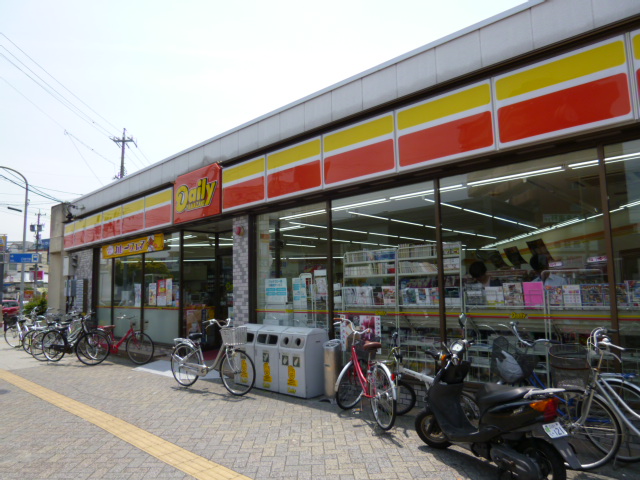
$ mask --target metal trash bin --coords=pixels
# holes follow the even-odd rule
[[[324,355],[324,392],[325,396],[332,398],[335,396],[335,384],[342,367],[342,354],[341,343],[339,339],[326,341],[323,345]]]
[[[280,358],[279,372],[280,392],[304,398],[312,398],[323,394],[323,365],[323,343],[329,338],[326,330],[317,328],[299,327],[289,327],[282,333],[279,346]]]
[[[290,327],[271,325],[263,325],[262,329],[256,332],[256,336],[254,348],[255,353],[254,364],[255,362],[256,376],[255,387],[261,389],[267,390],[275,392],[279,392],[279,367],[280,359],[279,346],[280,338],[284,330]]]

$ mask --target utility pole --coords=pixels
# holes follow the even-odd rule
[[[119,175],[114,178],[120,179],[125,176],[125,168],[124,164],[125,154],[125,144],[132,141],[137,148],[137,145],[132,137],[126,138],[126,129],[123,129],[123,135],[121,139],[116,137],[111,137],[111,140],[115,142],[116,144],[121,145],[121,160],[120,171]]]
[[[30,230],[35,233],[35,240],[36,238],[35,247],[36,254],[39,258],[40,236],[40,233],[45,225],[40,223],[40,219],[41,215],[40,210],[37,215],[37,225],[32,224]],[[35,262],[33,274],[34,292],[37,297],[38,273],[39,268],[38,261]]]

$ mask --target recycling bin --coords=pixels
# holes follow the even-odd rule
[[[257,334],[264,326],[261,324],[248,324],[243,325],[247,328],[247,341],[245,346],[241,347],[252,360],[256,365],[255,348],[255,343],[257,338]]]
[[[254,347],[254,359],[256,375],[255,387],[261,389],[277,392],[279,392],[279,367],[279,345],[282,334],[289,327],[274,325],[263,325],[261,329],[256,332]]]
[[[279,377],[280,393],[287,394],[303,398],[312,398],[323,394],[324,388],[323,381],[324,377],[323,372],[324,365],[323,358],[323,344],[329,339],[326,331],[318,328],[296,327],[290,327],[282,332],[279,344],[280,361],[279,370]]]
[[[328,341],[323,344],[324,356],[324,396],[332,398],[335,396],[335,385],[342,367],[342,352],[341,341],[338,339],[333,339]]]

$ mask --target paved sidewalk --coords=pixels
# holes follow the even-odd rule
[[[180,388],[160,362],[138,370],[124,358],[111,358],[99,366],[84,366],[71,354],[58,363],[39,363],[22,351],[10,349],[1,339],[0,350],[0,480],[113,479],[117,480],[214,478],[219,479],[385,479],[497,479],[497,469],[455,447],[442,451],[430,450],[413,431],[413,416],[400,417],[392,431],[384,433],[377,429],[368,405],[361,411],[345,412],[321,398],[307,400],[253,389],[246,397],[232,397],[216,380],[199,380],[190,389]],[[640,464],[604,468],[596,472],[569,472],[569,479],[634,479],[640,477]]]

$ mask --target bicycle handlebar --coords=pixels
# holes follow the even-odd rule
[[[611,340],[607,334],[609,332],[617,332],[617,330],[609,329],[605,327],[598,327],[591,332],[590,339],[591,343],[597,348],[601,348],[608,351],[612,348],[618,349],[620,351],[625,351],[625,348],[619,346],[612,343]]]
[[[215,319],[211,319],[203,321],[203,326],[206,328],[214,324],[221,328],[231,326],[232,321],[230,317],[225,320],[220,320],[220,321],[214,318]]]
[[[356,328],[351,320],[344,318],[340,320],[342,324],[343,323],[350,328],[353,334],[363,335],[363,334],[372,332],[371,328],[369,328],[362,330],[358,330],[354,329]]]

